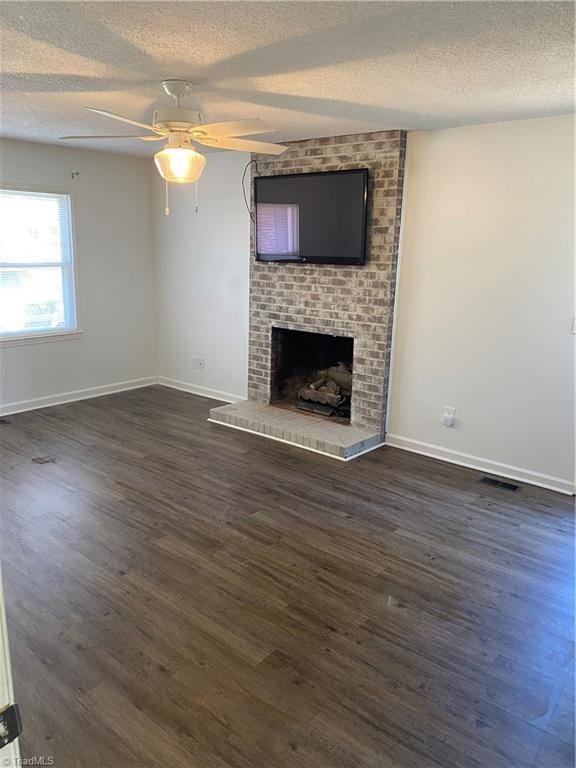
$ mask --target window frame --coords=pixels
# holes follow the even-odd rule
[[[80,338],[82,334],[80,319],[80,309],[78,299],[78,271],[77,243],[75,221],[75,203],[73,190],[67,186],[58,188],[7,182],[0,181],[0,190],[4,190],[25,193],[35,193],[67,196],[69,211],[69,242],[71,254],[71,262],[72,286],[71,295],[74,305],[74,315],[75,323],[73,328],[69,328],[58,331],[50,330],[42,330],[32,333],[28,331],[4,334],[0,333],[0,348],[23,345],[74,339]],[[15,266],[12,262],[6,262],[6,266]]]

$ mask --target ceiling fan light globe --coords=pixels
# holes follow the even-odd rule
[[[167,182],[180,184],[193,183],[199,179],[203,171],[206,162],[205,157],[191,148],[187,147],[168,147],[157,153],[153,159],[160,174]]]

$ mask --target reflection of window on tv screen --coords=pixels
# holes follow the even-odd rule
[[[255,182],[256,222],[256,241],[257,259],[264,261],[285,261],[336,264],[364,264],[366,212],[367,169],[358,170],[265,177],[256,177]]]
[[[277,255],[295,256],[299,255],[299,205],[287,203],[258,203],[257,233],[259,252],[263,255]]]

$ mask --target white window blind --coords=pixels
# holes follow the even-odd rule
[[[259,203],[257,207],[257,240],[258,252],[263,255],[299,255],[299,206],[295,204],[267,203]]]
[[[30,336],[76,330],[77,324],[76,316],[70,197],[66,194],[0,189],[0,338]]]

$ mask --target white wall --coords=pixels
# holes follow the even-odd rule
[[[574,481],[574,355],[571,321],[574,310],[574,126],[569,116],[410,134],[408,140],[403,230],[387,441],[396,445],[567,490]],[[444,405],[456,407],[456,427],[444,428],[440,420]]]
[[[78,271],[78,308],[82,338],[0,349],[0,397],[4,412],[25,407],[21,402],[32,400],[34,405],[65,399],[65,393],[87,389],[112,387],[154,376],[156,371],[151,206],[150,161],[111,153],[71,149],[3,139],[0,143],[0,176],[3,184],[33,186],[60,191],[70,191],[72,195]],[[78,170],[81,174],[73,180],[70,174]]]
[[[205,169],[199,183],[199,213],[194,212],[194,186],[170,187],[170,216],[164,216],[164,183],[153,170],[155,188],[154,203],[158,338],[158,372],[163,382],[199,393],[232,400],[247,397],[247,364],[250,220],[242,196],[241,179],[243,170],[250,158],[248,154],[232,152],[214,153],[208,155]],[[205,359],[205,370],[193,368],[193,356]]]

